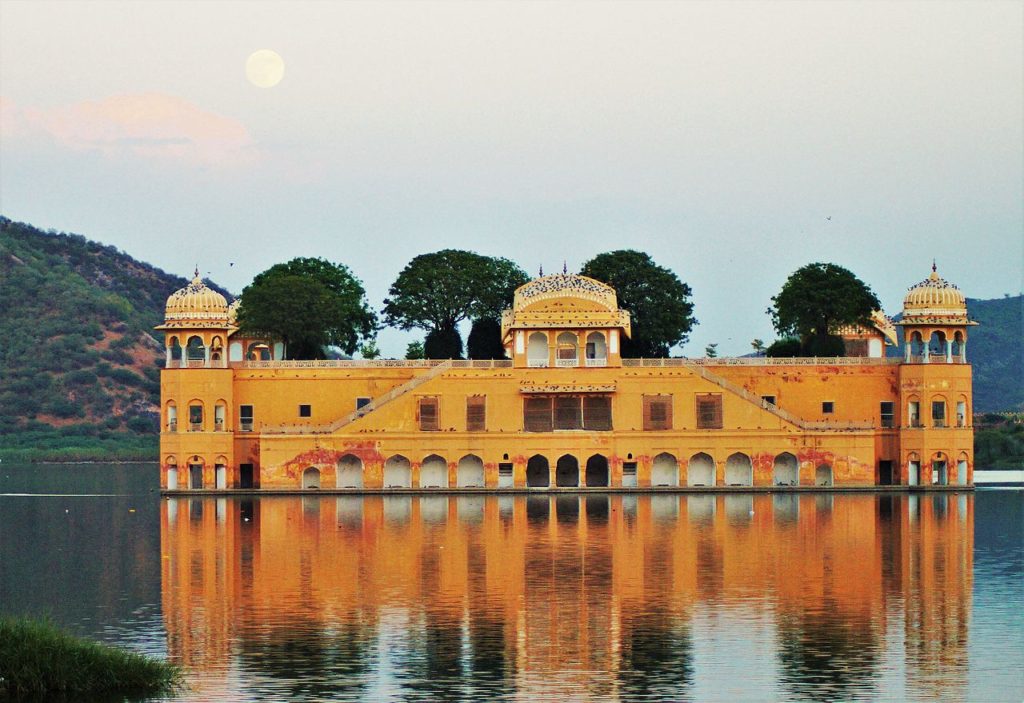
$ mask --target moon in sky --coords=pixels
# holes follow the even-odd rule
[[[257,87],[268,88],[275,86],[282,80],[284,73],[284,62],[280,55],[270,49],[261,49],[251,54],[246,61],[246,75],[249,81]]]

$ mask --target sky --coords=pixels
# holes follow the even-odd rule
[[[1024,2],[628,2],[386,2],[0,2],[0,212],[11,219],[88,236],[176,274],[189,275],[194,267],[237,294],[259,271],[297,256],[320,256],[351,267],[378,310],[390,284],[413,256],[448,247],[511,258],[529,272],[577,269],[597,253],[623,248],[642,249],[692,287],[697,324],[681,352],[700,357],[712,342],[724,356],[751,353],[751,339],[775,339],[766,310],[789,274],[809,262],[826,261],[844,265],[872,287],[889,315],[898,313],[907,288],[926,277],[935,258],[939,273],[975,299],[1020,293],[1024,269]],[[246,78],[246,59],[260,48],[280,54],[284,78],[274,87],[257,87]],[[384,330],[378,339],[385,356],[398,356],[421,334]]]

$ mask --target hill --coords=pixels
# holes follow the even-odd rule
[[[74,234],[47,232],[0,216],[0,408],[0,456],[24,459],[54,458],[67,460],[153,458],[156,454],[159,419],[159,369],[163,362],[162,345],[151,329],[162,321],[166,296],[188,283],[185,279],[136,260],[125,253]]]
[[[968,310],[971,317],[981,324],[977,327],[971,328],[968,334],[967,355],[973,366],[974,392],[974,408],[976,412],[1005,411],[1024,411],[1024,294],[1010,297],[986,300],[967,299]]]

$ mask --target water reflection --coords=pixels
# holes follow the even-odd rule
[[[320,497],[207,500],[172,498],[162,502],[163,604],[170,654],[194,671],[201,697],[362,698],[395,696],[413,700],[474,700],[482,698],[675,699],[733,698],[726,688],[707,688],[729,666],[753,680],[773,681],[774,690],[744,691],[755,698],[825,700],[879,697],[885,692],[887,669],[897,669],[905,697],[962,699],[966,696],[967,642],[972,582],[973,496],[751,494],[668,496],[455,496]]]

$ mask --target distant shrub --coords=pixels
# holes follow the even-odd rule
[[[95,385],[99,382],[96,374],[88,370],[80,369],[68,373],[64,378],[64,382],[69,385],[76,386],[86,386]]]
[[[71,401],[62,397],[58,397],[47,402],[43,409],[45,413],[60,418],[67,418],[80,417],[84,416],[84,411],[80,404]]]
[[[112,349],[101,351],[101,357],[105,360],[113,364],[126,365],[131,364],[133,360],[131,356],[122,350]]]
[[[134,372],[124,368],[115,368],[110,371],[109,377],[115,382],[136,387],[146,385],[146,380],[142,377]]]

